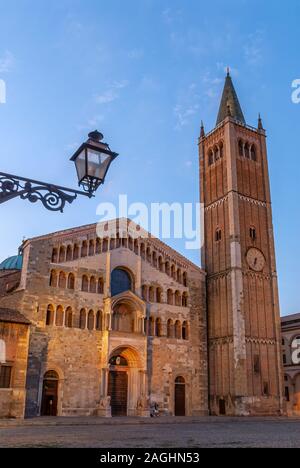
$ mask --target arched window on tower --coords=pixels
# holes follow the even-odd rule
[[[251,147],[251,160],[256,161],[257,159],[256,152],[256,148],[254,144]]]
[[[155,336],[157,337],[161,337],[162,335],[162,323],[160,318],[157,318],[155,322]]]
[[[94,240],[90,240],[89,243],[89,256],[93,256],[95,253],[95,247]]]
[[[216,146],[215,145],[214,150],[215,161],[218,161],[220,158],[220,153],[219,148],[220,147]]]
[[[102,331],[102,312],[100,309],[97,313],[96,318],[96,330],[101,331]]]
[[[95,248],[96,254],[101,254],[101,240],[102,239],[98,238],[96,240],[96,250]]]
[[[131,275],[125,269],[121,268],[117,268],[112,271],[111,278],[111,288],[112,296],[115,296],[124,292],[132,290],[133,288]]]
[[[223,158],[224,156],[224,147],[223,142],[220,142],[219,146],[220,150],[220,158]]]
[[[153,302],[151,303],[155,302],[155,298],[154,287],[151,286],[149,289],[149,302]]]
[[[158,287],[156,290],[156,302],[158,303],[162,303],[162,289]]]
[[[251,226],[249,230],[250,238],[254,241],[255,241],[257,236],[256,235],[256,228],[252,226]]]
[[[208,164],[209,166],[213,165],[214,161],[214,155],[212,150],[209,150],[208,157]]]
[[[167,294],[167,302],[169,305],[173,305],[174,303],[174,298],[173,300],[174,296],[173,291],[170,289],[168,289]]]
[[[73,250],[73,260],[77,260],[79,257],[79,246],[76,244],[75,243]]]
[[[245,143],[244,149],[245,157],[248,159],[250,159],[250,148],[248,143]]]
[[[183,293],[182,298],[182,306],[184,307],[188,307],[188,295],[185,291],[185,293]]]
[[[242,140],[239,140],[238,146],[239,150],[239,156],[242,157],[244,156],[244,146]]]

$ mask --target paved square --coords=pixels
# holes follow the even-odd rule
[[[0,421],[0,447],[32,447],[41,448],[45,447],[60,448],[64,447],[77,448],[110,448],[114,447],[131,448],[159,448],[192,447],[196,448],[213,447],[283,447],[287,448],[300,447],[300,419],[266,418],[225,418],[159,418],[154,420],[133,418],[115,419],[108,420],[93,418],[69,418],[45,419],[41,418],[32,420],[20,421]]]

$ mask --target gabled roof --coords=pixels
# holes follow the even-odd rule
[[[4,308],[0,308],[0,322],[4,322],[21,324],[30,325],[31,323],[28,319],[24,317],[21,313],[15,310]]]
[[[244,116],[240,105],[239,100],[234,87],[231,77],[228,70],[226,78],[218,115],[216,125],[218,125],[226,119],[226,117],[230,116],[237,121],[241,123],[246,124]]]

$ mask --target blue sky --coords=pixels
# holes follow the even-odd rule
[[[1,206],[0,258],[14,254],[23,238],[97,221],[96,208],[100,202],[116,202],[119,194],[128,194],[129,202],[197,202],[199,197],[197,139],[202,118],[208,131],[214,126],[224,78],[224,70],[229,64],[247,122],[255,126],[259,110],[267,130],[282,315],[299,311],[298,279],[299,257],[299,176],[298,151],[300,106],[291,102],[291,82],[300,77],[299,56],[299,33],[300,2],[291,0],[283,7],[280,1],[267,2],[242,0],[215,1],[181,0],[83,0],[0,0],[0,76],[7,84],[7,103],[0,106],[0,170],[76,187],[76,175],[69,158],[74,150],[95,127],[101,130],[112,148],[121,154],[111,169],[105,187],[99,190],[94,200],[82,199],[67,207],[64,214],[53,214],[40,207],[17,199]],[[183,242],[174,240],[169,243],[198,264],[199,256],[197,251],[185,251]]]

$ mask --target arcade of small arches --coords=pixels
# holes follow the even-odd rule
[[[68,307],[64,308],[62,305],[55,306],[51,304],[47,307],[46,318],[46,326],[50,326],[70,328],[78,328],[84,330],[88,330],[92,331],[95,330],[102,331],[104,327],[103,320],[103,312],[100,310],[96,312],[93,310],[87,310],[83,308],[80,311],[79,316],[76,315],[72,307]]]
[[[170,339],[189,340],[189,325],[188,321],[184,321],[168,319],[165,323],[159,318],[150,317],[149,319],[145,319],[145,332],[148,336],[153,337],[157,337],[159,338],[166,337]]]
[[[214,147],[209,149],[208,152],[208,165],[210,166],[212,165],[224,157],[224,145],[222,141],[218,144],[214,145]]]
[[[244,141],[240,139],[238,142],[238,153],[240,157],[246,158],[253,161],[257,161],[257,153],[255,144],[251,144],[248,142],[244,142]]]
[[[132,305],[122,302],[114,306],[111,318],[111,323],[107,317],[106,323],[102,310],[95,311],[84,308],[81,309],[78,316],[71,307],[64,307],[60,305],[55,307],[53,304],[48,305],[46,315],[46,327],[77,328],[82,330],[97,331],[103,331],[111,328],[112,331],[131,333],[143,333],[148,336],[153,337],[163,337],[186,340],[189,340],[189,324],[187,320],[182,321],[169,319],[165,322],[160,318],[149,317],[144,319],[144,327],[140,326],[141,321],[137,315],[135,309]]]
[[[63,271],[51,270],[50,277],[50,281],[49,283],[51,287],[57,287],[63,289],[75,290],[75,275],[72,273],[67,273]],[[81,279],[81,291],[86,292],[97,294],[104,294],[104,281],[102,277],[98,278],[94,276],[83,275]]]
[[[146,302],[155,303],[163,303],[163,291],[161,287],[157,287],[144,285],[142,287],[142,297]],[[188,307],[188,296],[187,292],[181,293],[178,289],[174,292],[172,289],[168,289],[166,293],[166,303],[169,305],[173,305],[183,307]]]
[[[67,246],[62,245],[58,247],[53,248],[51,262],[55,264],[68,262],[103,253],[122,247],[127,248],[146,261],[161,272],[164,273],[185,287],[188,286],[187,272],[182,269],[182,267],[177,264],[164,254],[160,254],[146,243],[137,239],[135,240],[129,236],[122,238],[108,238],[102,239],[98,238],[87,241],[86,240],[81,243],[70,244]]]

